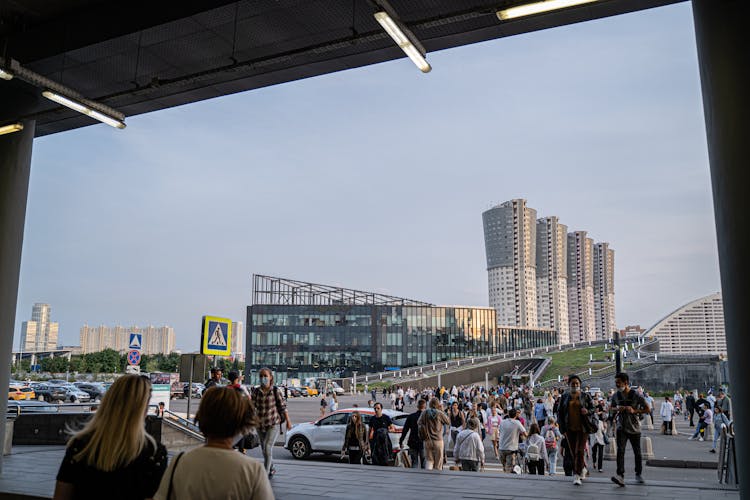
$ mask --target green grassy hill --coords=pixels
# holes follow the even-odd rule
[[[549,356],[552,360],[550,364],[541,376],[540,381],[544,381],[552,379],[556,379],[559,375],[563,378],[572,373],[578,373],[590,368],[594,370],[604,367],[611,363],[611,353],[605,353],[603,345],[553,353],[544,356]],[[592,353],[594,362],[588,362]]]

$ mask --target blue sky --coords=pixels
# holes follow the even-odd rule
[[[572,230],[587,230],[596,241],[608,241],[616,252],[616,312],[618,325],[649,325],[683,303],[720,289],[699,78],[690,4],[682,4],[428,54],[434,71],[424,76],[406,59],[304,80],[129,118],[124,132],[101,124],[36,140],[34,148],[16,327],[30,316],[33,302],[50,302],[63,344],[76,344],[82,324],[168,324],[175,327],[178,348],[197,350],[201,315],[214,313],[243,321],[251,293],[251,274],[258,273],[383,292],[442,304],[488,305],[481,213],[495,203],[522,196],[541,216],[556,215]]]

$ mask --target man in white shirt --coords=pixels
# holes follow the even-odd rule
[[[504,472],[511,472],[516,461],[516,454],[518,453],[520,437],[524,437],[527,435],[526,430],[519,420],[516,419],[518,411],[514,408],[509,410],[508,417],[502,420],[499,427],[500,439],[499,447],[500,449],[500,462],[503,464]]]

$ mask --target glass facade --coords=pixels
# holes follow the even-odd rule
[[[528,348],[549,346],[558,344],[557,333],[551,330],[543,330],[496,326],[496,311],[491,308],[407,305],[254,305],[248,307],[246,348],[248,379],[252,380],[259,368],[266,366],[274,370],[276,379],[316,377],[348,377],[355,371],[361,373],[382,371],[391,368],[398,369],[453,359],[493,354]]]

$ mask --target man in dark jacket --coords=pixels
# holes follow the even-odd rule
[[[686,409],[689,415],[689,426],[692,427],[695,425],[693,420],[696,406],[696,401],[693,393],[689,393],[685,399]]]
[[[558,411],[560,431],[565,437],[574,461],[574,485],[581,485],[583,477],[584,459],[585,446],[588,440],[588,435],[596,431],[590,423],[595,411],[592,398],[589,394],[581,391],[581,380],[575,373],[568,378],[569,388],[561,397]]]
[[[412,468],[425,468],[426,464],[424,446],[423,440],[419,437],[418,426],[418,421],[420,416],[426,407],[426,400],[420,398],[417,404],[417,410],[408,416],[404,425],[399,442],[401,448],[403,448],[404,441],[408,435],[407,443],[409,448],[408,451]]]

